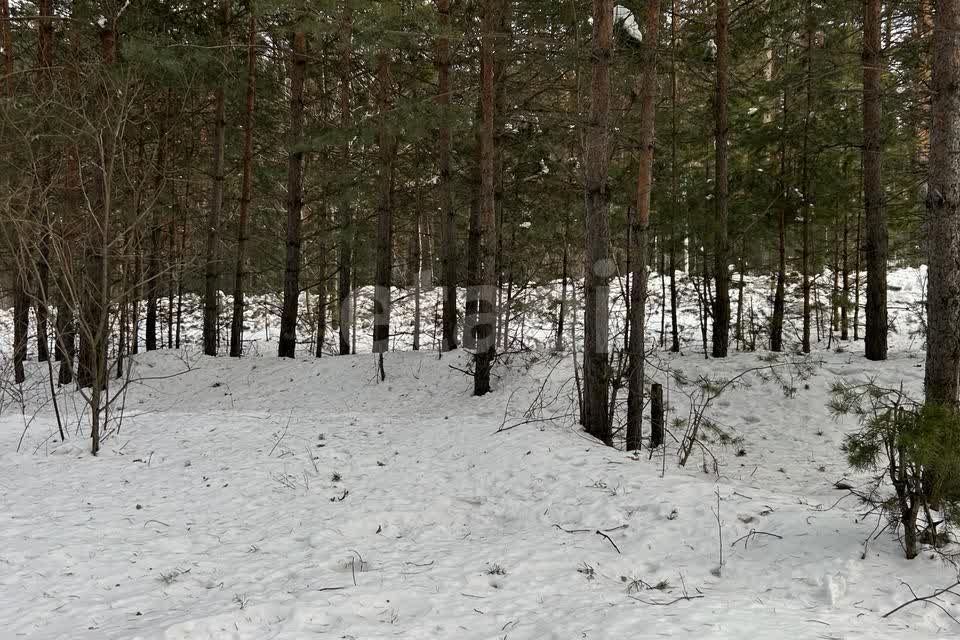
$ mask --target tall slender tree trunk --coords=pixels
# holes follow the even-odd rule
[[[12,32],[10,19],[11,15],[9,5],[9,0],[0,0],[0,49],[2,49],[3,75],[3,95],[11,98],[14,94],[14,66]]]
[[[657,58],[660,18],[660,0],[647,0],[644,15],[644,26],[641,58],[640,115],[640,143],[639,168],[636,198],[636,212],[631,221],[631,241],[630,254],[633,273],[630,294],[628,367],[629,371],[626,446],[628,452],[641,449],[642,435],[642,424],[645,342],[645,311],[648,279],[647,275],[649,232],[653,175],[657,81]]]
[[[339,311],[339,355],[349,355],[351,351],[351,336],[353,301],[351,290],[353,282],[353,256],[354,234],[352,210],[349,196],[345,196],[340,199],[337,209],[338,217],[338,233],[337,268],[338,276],[337,291]],[[351,89],[352,27],[352,5],[350,0],[346,0],[342,3],[339,39],[340,58],[339,71],[339,107],[341,128],[348,132],[352,126],[350,93]],[[342,165],[345,170],[350,166],[351,156],[350,141],[345,141],[342,145]]]
[[[22,256],[17,255],[13,260],[14,286],[14,337],[13,358],[15,374],[15,382],[19,384],[25,381],[24,361],[26,357],[29,319],[29,309],[24,280],[24,267],[22,263]],[[2,50],[3,70],[3,96],[12,100],[15,94],[13,47],[9,4],[9,0],[0,0],[0,50]]]
[[[162,319],[159,323],[159,300],[161,292],[161,272],[162,232],[162,222],[159,212],[152,212],[150,216],[150,253],[147,259],[146,286],[147,307],[146,311],[145,342],[147,351],[152,351],[158,349],[158,332],[160,346],[162,346]],[[159,129],[159,136],[157,158],[158,170],[155,177],[155,189],[158,195],[163,186],[165,173],[168,119],[164,116]],[[139,296],[135,296],[134,304],[139,307]],[[135,336],[134,345],[138,342]]]
[[[850,303],[849,286],[849,215],[846,207],[844,207],[843,214],[843,220],[841,256],[842,285],[840,315],[840,328],[841,334],[840,339],[844,341],[849,341],[849,318],[848,311]]]
[[[915,74],[914,82],[921,97],[919,104],[920,116],[916,124],[916,161],[919,171],[927,171],[929,159],[931,104],[929,98],[929,88],[931,84],[931,53],[929,48],[923,45]],[[930,35],[933,31],[933,8],[934,0],[918,0],[913,37],[918,41],[929,41]]]
[[[864,173],[865,239],[864,249],[867,266],[867,287],[865,345],[865,354],[868,360],[885,360],[887,356],[887,290],[886,277],[888,246],[888,237],[881,170],[882,153],[881,86],[882,71],[881,32],[881,0],[864,0],[863,86],[864,102],[864,146],[863,155]]]
[[[497,31],[505,8],[503,0],[482,0],[481,66],[481,103],[479,171],[480,178],[478,243],[479,268],[474,378],[474,396],[483,396],[491,390],[490,375],[496,348],[495,324],[496,320],[496,206],[497,187],[496,112],[497,97],[496,76],[498,37]]]
[[[321,242],[320,276],[317,288],[317,299],[316,314],[317,322],[316,343],[314,352],[315,358],[322,358],[326,342],[327,326],[327,317],[329,298],[328,286],[329,250],[330,245],[326,242]],[[323,220],[326,224],[331,219],[330,212],[326,199],[321,204]],[[325,154],[321,164],[325,167],[329,166],[329,157]]]
[[[854,282],[853,327],[854,341],[860,340],[860,312],[861,288],[862,255],[863,253],[862,246],[863,206],[857,208],[857,217],[856,236],[854,245],[856,249],[855,253]]]
[[[466,292],[463,337],[463,346],[471,350],[476,348],[476,333],[478,320],[479,294],[482,276],[481,235],[481,153],[482,97],[477,100],[474,132],[475,142],[471,172],[471,204],[468,228],[466,271],[467,288]]]
[[[677,227],[681,225],[679,217],[678,158],[678,116],[677,109],[678,97],[677,52],[678,44],[678,0],[672,0],[671,13],[671,171],[671,201],[672,227],[670,231],[670,289],[671,311],[671,352],[680,353],[680,343],[678,309],[678,292],[676,280],[676,273],[677,267],[676,256],[678,241]]]
[[[570,220],[568,214],[564,214],[563,225],[563,237],[561,277],[561,294],[558,306],[558,310],[557,325],[555,339],[555,351],[560,352],[563,350],[564,340],[564,330],[567,312],[568,296],[569,264],[569,228]]]
[[[13,318],[14,332],[13,355],[15,381],[18,385],[25,381],[25,374],[24,363],[27,357],[27,347],[29,323],[29,301],[26,285],[23,281],[26,275],[26,270],[21,262],[26,259],[19,250],[20,255],[17,259],[14,288],[14,307]]]
[[[46,135],[40,146],[38,193],[37,204],[39,208],[38,220],[41,226],[36,267],[36,292],[37,352],[39,363],[49,360],[48,320],[50,264],[51,222],[47,196],[53,173],[51,148]],[[42,96],[48,96],[53,88],[52,70],[54,61],[53,56],[54,34],[52,0],[39,0],[38,5],[39,14],[38,53],[38,93]]]
[[[296,31],[292,37],[292,60],[290,74],[290,128],[288,142],[286,248],[283,299],[278,347],[278,357],[291,358],[295,356],[300,287],[299,282],[301,263],[301,237],[303,198],[303,177],[304,153],[301,147],[303,134],[304,112],[304,91],[306,60],[306,35],[304,31]]]
[[[222,207],[224,198],[225,144],[226,125],[225,116],[225,87],[227,80],[225,76],[215,91],[213,158],[213,182],[207,220],[204,276],[205,280],[203,312],[203,345],[204,353],[209,356],[216,356],[218,351],[219,308],[219,291],[221,268],[219,244]],[[231,0],[221,0],[221,37],[223,45],[229,50],[229,25],[231,18]],[[228,55],[224,53],[224,61],[229,60]]]
[[[421,295],[423,280],[423,251],[422,244],[423,234],[422,227],[423,223],[422,216],[422,199],[419,193],[420,189],[418,183],[417,188],[418,193],[415,230],[411,246],[412,253],[411,257],[413,273],[414,303],[414,309],[412,347],[414,351],[420,351],[421,317],[422,310]]]
[[[778,264],[776,278],[776,286],[770,332],[770,349],[774,352],[781,352],[783,348],[783,331],[785,319],[786,255],[786,219],[790,209],[790,200],[787,185],[787,153],[788,99],[787,87],[784,86],[781,97],[782,113],[782,120],[779,147],[779,171],[777,183],[779,203],[777,207],[778,255]]]
[[[178,249],[176,253],[176,271],[175,275],[177,299],[176,298],[175,348],[180,350],[183,324],[184,273],[185,267],[185,258],[187,227],[185,209],[189,200],[185,196],[183,207],[183,215],[181,216]],[[169,325],[173,326],[174,303],[171,295],[168,313]],[[171,224],[171,243],[176,235],[176,217]],[[189,195],[189,182],[185,193]]]
[[[457,331],[457,262],[458,258],[455,208],[450,154],[451,146],[451,116],[450,110],[451,94],[451,54],[449,33],[450,27],[450,0],[437,0],[440,33],[437,42],[438,93],[437,101],[441,108],[440,125],[438,131],[438,158],[440,205],[443,218],[442,225],[442,260],[443,282],[442,331],[442,349],[447,352],[458,347]]]
[[[716,289],[714,298],[712,355],[716,358],[726,357],[728,352],[730,317],[729,283],[728,194],[728,130],[729,126],[728,109],[729,79],[729,0],[717,0],[716,31],[717,58],[716,63],[715,121],[716,170],[715,183],[716,229],[714,247]]]
[[[57,285],[58,291],[56,325],[56,351],[61,364],[58,373],[58,383],[63,386],[74,381],[74,365],[76,346],[75,310],[77,302],[75,293],[71,289],[63,273],[74,265],[68,264],[61,264]],[[64,185],[64,201],[68,212],[72,215],[79,215],[83,205],[80,182],[79,151],[75,145],[69,144],[67,151]],[[63,260],[69,260],[69,256],[63,256]]]
[[[91,452],[96,456],[100,448],[102,408],[102,392],[106,384],[107,372],[107,350],[109,323],[111,214],[113,209],[112,181],[115,143],[113,123],[108,120],[98,132],[97,159],[94,174],[94,191],[91,206],[91,214],[95,219],[90,228],[83,285],[84,295],[81,308],[81,325],[83,329],[77,379],[79,386],[91,388],[88,404],[91,410]],[[115,64],[117,43],[116,18],[103,21],[100,31],[101,56],[104,67],[111,67]],[[105,90],[102,96],[104,109],[111,98],[109,90]]]
[[[803,327],[801,349],[803,353],[810,353],[811,349],[811,240],[810,235],[812,199],[812,180],[810,174],[810,160],[809,155],[811,120],[813,109],[813,98],[812,75],[814,27],[811,0],[807,0],[805,7],[805,77],[804,84],[805,98],[801,169],[801,175],[803,199],[802,208],[802,257]],[[819,323],[818,325],[818,341],[819,339]]]
[[[608,357],[609,279],[613,274],[614,266],[609,256],[609,193],[608,189],[609,159],[608,145],[610,116],[610,71],[613,49],[613,0],[592,0],[593,16],[591,103],[587,124],[585,158],[585,233],[586,245],[585,249],[584,372],[584,393],[583,404],[584,424],[586,431],[608,445],[612,445],[612,428],[607,397],[610,377]]]
[[[377,55],[376,90],[378,121],[377,143],[380,156],[377,180],[378,192],[375,290],[374,309],[373,352],[379,354],[381,379],[385,377],[383,366],[383,354],[389,350],[391,309],[391,296],[393,268],[394,164],[396,145],[389,117],[393,81],[390,54],[382,49]]]
[[[237,243],[230,341],[230,357],[241,357],[243,349],[242,344],[245,306],[244,295],[246,272],[246,253],[248,238],[248,222],[252,193],[253,144],[257,63],[256,46],[256,15],[251,11],[248,20],[247,80],[245,107],[242,178],[240,207],[237,225]]]
[[[927,342],[925,380],[925,393],[927,402],[955,406],[960,398],[960,152],[960,20],[960,3],[956,0],[936,0],[932,70],[933,94],[926,221],[926,243],[928,264],[927,319]]]

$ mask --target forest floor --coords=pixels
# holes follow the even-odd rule
[[[466,354],[387,353],[387,382],[378,382],[373,355],[301,360],[203,358],[186,351],[138,355],[127,391],[123,424],[113,423],[99,458],[88,455],[76,393],[61,393],[59,407],[69,424],[67,443],[56,442],[55,423],[37,364],[23,403],[6,400],[0,414],[0,621],[2,638],[299,640],[304,638],[518,640],[684,637],[717,638],[957,638],[960,626],[934,605],[915,604],[885,619],[882,615],[911,598],[955,582],[956,569],[930,551],[908,562],[891,532],[874,535],[878,522],[854,496],[833,486],[841,479],[863,487],[869,478],[849,473],[841,448],[844,435],[858,427],[852,419],[834,419],[826,408],[834,381],[875,381],[921,393],[923,354],[904,330],[888,362],[867,363],[854,343],[805,358],[741,352],[723,361],[705,360],[691,344],[684,355],[651,359],[651,374],[665,383],[670,420],[687,418],[700,388],[679,378],[742,379],[702,410],[717,427],[681,469],[675,440],[652,456],[634,456],[599,445],[575,427],[572,413],[573,359],[540,352],[513,354],[498,366],[494,394],[473,399]]]

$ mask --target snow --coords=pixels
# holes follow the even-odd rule
[[[614,23],[622,26],[630,38],[638,42],[642,42],[643,38],[642,32],[632,12],[627,8],[621,5],[614,6]]]
[[[201,357],[192,349],[137,355],[122,426],[113,423],[100,458],[88,454],[78,395],[65,389],[59,395],[69,440],[58,445],[42,366],[31,362],[22,406],[5,396],[0,419],[0,615],[5,637],[42,639],[237,640],[324,638],[592,639],[638,637],[781,638],[956,638],[957,627],[936,607],[912,606],[885,620],[880,615],[911,598],[904,582],[923,595],[954,580],[956,571],[929,553],[907,562],[893,537],[885,534],[865,545],[877,522],[832,485],[838,480],[865,481],[847,470],[839,445],[855,423],[834,420],[825,408],[830,386],[838,378],[900,384],[917,395],[922,390],[923,356],[913,309],[923,296],[924,270],[900,269],[889,274],[894,353],[887,363],[867,363],[854,342],[840,352],[822,348],[809,358],[779,356],[779,381],[750,376],[710,406],[708,416],[732,436],[729,444],[711,443],[711,454],[694,453],[687,468],[677,467],[675,443],[650,459],[599,446],[572,422],[572,357],[540,351],[511,356],[496,368],[495,394],[471,398],[468,354],[386,353],[387,382],[378,383],[372,355],[287,361],[260,354],[239,360]],[[773,361],[767,353],[738,353],[721,362],[698,356],[694,295],[683,280],[684,355],[655,354],[651,374],[664,385],[670,420],[686,416],[693,391],[668,372],[726,378]],[[768,279],[749,279],[750,295],[763,307]],[[548,341],[549,327],[531,326],[529,342]],[[805,380],[791,362],[811,368]],[[272,344],[261,344],[253,353],[272,353]],[[653,274],[649,290],[659,292],[659,276]],[[265,342],[263,327],[249,333]]]

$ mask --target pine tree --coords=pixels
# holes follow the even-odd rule
[[[610,69],[613,50],[613,0],[593,0],[593,20],[591,100],[587,126],[585,156],[586,229],[584,296],[584,317],[583,412],[584,426],[587,432],[608,445],[612,445],[612,430],[608,402],[608,389],[610,377],[608,358],[609,288],[608,283],[613,271],[609,253],[609,195],[608,188],[609,158],[608,151],[610,108]]]
[[[886,278],[888,247],[887,225],[881,169],[882,155],[882,91],[881,82],[883,67],[881,44],[881,0],[864,0],[863,86],[864,104],[864,150],[863,155],[865,226],[866,233],[864,251],[866,259],[867,286],[865,349],[866,357],[870,360],[885,360],[887,356],[887,287]]]
[[[935,11],[932,68],[932,117],[930,140],[929,173],[926,202],[926,249],[928,264],[927,319],[927,342],[925,380],[926,399],[929,403],[956,405],[960,397],[960,283],[960,165],[960,156],[956,151],[960,143],[960,38],[960,3],[956,0],[937,0]]]

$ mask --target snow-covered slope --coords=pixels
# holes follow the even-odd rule
[[[673,444],[667,458],[639,459],[594,443],[562,415],[569,410],[571,360],[529,355],[498,367],[497,392],[481,400],[470,396],[464,354],[388,353],[386,383],[377,383],[373,355],[285,362],[268,356],[236,360],[156,353],[138,356],[124,421],[97,460],[85,453],[69,394],[60,399],[73,424],[68,444],[54,445],[50,410],[35,413],[43,392],[38,385],[21,418],[18,406],[5,406],[0,423],[0,617],[4,638],[140,638],[154,640],[353,638],[549,639],[643,637],[802,638],[955,637],[956,627],[936,608],[913,607],[885,621],[880,615],[909,597],[904,581],[922,594],[953,581],[953,570],[926,554],[909,563],[888,535],[863,546],[877,522],[860,520],[860,507],[831,486],[847,473],[838,444],[852,423],[832,421],[825,408],[828,387],[835,378],[875,376],[919,390],[921,354],[899,353],[887,363],[869,366],[855,353],[822,353],[813,359],[813,377],[798,382],[792,398],[775,382],[748,377],[749,384],[717,399],[709,413],[736,441],[710,446],[720,465],[697,453],[686,470],[676,467]],[[755,354],[739,354],[720,364],[690,355],[663,362],[693,377],[707,366],[712,376],[726,376],[769,363]],[[668,382],[671,417],[684,417],[687,404],[683,390]],[[515,426],[527,416],[558,418]],[[26,419],[29,423],[20,453],[14,453]]]
[[[908,563],[889,534],[871,540],[877,521],[834,483],[841,479],[863,483],[848,472],[839,444],[855,423],[834,420],[826,411],[830,385],[839,378],[899,385],[919,396],[922,383],[922,271],[903,269],[890,273],[893,357],[887,363],[866,363],[856,342],[828,350],[826,338],[811,358],[741,352],[722,362],[702,359],[694,282],[681,278],[683,355],[652,354],[648,374],[664,385],[670,426],[667,450],[637,458],[599,445],[575,427],[573,357],[542,351],[553,344],[551,286],[524,293],[525,317],[510,324],[515,342],[542,350],[510,356],[497,366],[494,394],[472,399],[468,354],[392,353],[386,355],[387,382],[379,383],[373,355],[282,361],[274,358],[275,299],[254,297],[248,309],[248,357],[240,361],[199,357],[194,347],[199,317],[189,303],[184,330],[187,350],[136,355],[122,419],[114,412],[100,458],[88,455],[82,396],[59,389],[57,406],[68,428],[68,441],[59,445],[45,367],[30,363],[28,384],[0,395],[0,638],[136,638],[155,640],[354,638],[558,639],[635,637],[796,638],[956,637],[958,626],[934,606],[913,606],[885,620],[880,615],[911,597],[907,583],[921,595],[953,582],[955,570],[927,553]],[[755,368],[704,410],[717,429],[684,469],[676,463],[681,426],[697,396],[697,378],[728,379]],[[748,277],[743,316],[763,325],[770,281]],[[398,291],[395,320],[398,348],[409,347],[412,299]],[[659,331],[661,280],[651,278],[647,330]],[[433,345],[435,291],[423,296],[423,345]],[[614,326],[622,325],[622,299],[613,293]],[[360,351],[369,346],[364,313],[358,335]]]

